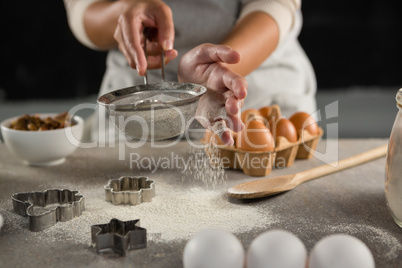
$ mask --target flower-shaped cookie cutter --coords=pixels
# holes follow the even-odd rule
[[[105,192],[106,201],[110,202],[114,205],[137,205],[143,202],[150,202],[155,195],[155,183],[153,180],[149,180],[147,177],[134,177],[124,176],[117,179],[108,180],[108,184],[104,186]]]
[[[98,254],[109,253],[117,253],[121,255],[125,256],[127,250],[146,248],[147,246],[147,236],[146,229],[140,227],[140,221],[139,219],[128,221],[121,221],[114,218],[108,224],[91,225],[91,237],[92,243],[96,248]]]
[[[50,189],[42,192],[34,192],[16,193],[11,196],[13,205],[14,212],[22,216],[28,216],[29,220],[29,229],[36,232],[41,231],[54,225],[59,221],[63,222],[68,221],[76,217],[80,216],[85,209],[84,198],[78,191],[73,191],[66,189]]]

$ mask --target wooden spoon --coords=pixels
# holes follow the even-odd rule
[[[385,156],[387,152],[388,145],[384,145],[382,146],[365,152],[333,163],[329,165],[328,164],[297,173],[277,177],[260,179],[239,184],[228,189],[229,196],[241,199],[251,199],[264,197],[281,193],[282,192],[288,191],[305,182],[311,180],[349,168],[353,167],[378,158]]]

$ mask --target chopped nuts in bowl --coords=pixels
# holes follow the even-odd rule
[[[30,115],[26,114],[26,115],[21,116],[16,119],[11,121],[10,128],[15,130],[36,131],[41,131],[58,129],[66,127],[75,125],[77,123],[73,120],[72,120],[67,112],[63,112],[54,116],[48,116],[41,118],[40,114]]]
[[[60,114],[47,114],[25,115],[4,120],[1,124],[1,130],[3,138],[8,150],[29,165],[40,166],[50,166],[60,164],[64,162],[66,157],[72,154],[78,148],[84,129],[84,121],[81,117],[75,116],[72,118],[65,112]]]

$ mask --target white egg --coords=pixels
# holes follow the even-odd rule
[[[223,230],[213,229],[208,229],[198,233],[188,241],[184,249],[183,256],[183,264],[185,268],[244,268],[244,258],[245,253],[242,245],[238,239],[232,234]]]
[[[367,246],[360,240],[352,236],[344,234],[336,234],[324,238],[317,243],[312,250],[309,259],[309,268],[363,268],[375,268],[375,263],[372,254]]]
[[[271,230],[261,234],[252,241],[247,253],[247,268],[269,268],[273,267],[288,268],[302,268],[306,267],[307,255],[307,251],[302,241],[295,235],[289,232],[281,230]]]

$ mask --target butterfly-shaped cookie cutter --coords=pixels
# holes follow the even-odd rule
[[[29,220],[29,229],[36,232],[41,231],[54,225],[59,221],[63,222],[71,220],[75,217],[80,216],[85,209],[84,198],[78,191],[73,191],[66,189],[50,189],[42,192],[34,192],[16,193],[11,196],[13,205],[14,212],[22,216],[28,216]]]

